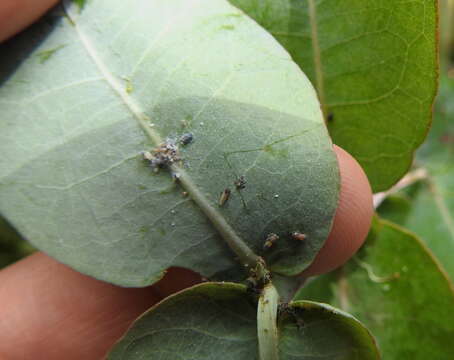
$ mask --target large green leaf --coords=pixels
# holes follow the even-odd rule
[[[243,285],[230,283],[205,283],[181,292],[166,299],[140,317],[114,348],[108,358],[112,360],[131,360],[148,358],[171,359],[195,359],[202,360],[215,359],[252,360],[258,358],[257,341],[256,303]],[[342,360],[358,359],[365,360],[378,360],[378,353],[373,339],[367,330],[354,318],[327,305],[310,302],[295,302],[279,319],[280,360],[312,360],[316,358],[322,358]]]
[[[454,345],[452,338],[454,331],[454,289],[449,281],[425,246],[413,235],[393,224],[383,220],[376,221],[366,244],[357,256],[339,271],[317,278],[311,282],[297,294],[296,299],[308,299],[330,303],[352,314],[367,326],[376,338],[384,359],[412,359],[416,360],[437,359],[450,359],[454,351]]]
[[[391,220],[415,232],[427,245],[434,253],[454,281],[454,130],[454,78],[443,77],[441,83],[433,125],[426,142],[417,153],[415,171],[423,174],[421,180],[385,200],[378,209],[379,214],[383,217]]]
[[[328,235],[336,205],[338,190],[338,168],[314,89],[299,68],[281,46],[258,25],[224,0],[138,0],[132,1],[89,1],[81,11],[76,5],[67,5],[65,17],[49,17],[2,48],[0,103],[1,163],[0,193],[1,211],[34,245],[80,271],[104,280],[127,286],[143,286],[156,281],[168,266],[188,267],[209,277],[229,271],[237,265],[219,233],[226,238],[240,237],[259,254],[263,254],[273,269],[283,274],[296,274],[308,266]],[[194,135],[193,143],[179,147],[184,163],[178,171],[183,188],[173,182],[165,169],[156,175],[142,158],[141,151],[151,149],[166,139],[176,139],[188,131]],[[269,251],[262,250],[266,235],[273,232],[281,238]],[[233,189],[230,198],[223,206],[219,205],[220,193],[227,188]],[[290,238],[291,231],[305,231],[308,240],[303,242]],[[247,188],[236,192],[234,182],[241,175],[245,176]]]
[[[328,123],[329,130],[334,142],[350,152],[363,166],[375,191],[385,190],[405,174],[411,164],[414,150],[424,141],[431,118],[431,107],[436,90],[436,52],[437,2],[432,0],[365,1],[361,0],[348,1],[338,0],[230,0],[234,4],[242,9],[270,32],[288,51],[316,86]]]

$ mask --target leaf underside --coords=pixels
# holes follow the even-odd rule
[[[158,357],[163,360],[168,359],[216,359],[249,360],[258,359],[257,342],[256,303],[243,285],[230,283],[205,283],[183,291],[166,299],[143,315],[136,321],[125,336],[118,342],[107,359],[114,360],[118,359],[129,360]],[[291,304],[292,311],[282,317],[279,322],[280,344],[280,360],[288,360],[292,359],[309,360],[316,358],[335,358],[341,360],[359,359],[366,360],[378,359],[378,353],[373,339],[366,329],[354,318],[327,305],[300,301]]]
[[[430,126],[432,106],[437,86],[437,2],[432,0],[367,1],[359,0],[350,1],[336,0],[317,1],[279,0],[231,0],[230,2],[242,9],[273,35],[289,52],[317,89],[333,141],[354,156],[366,171],[374,192],[387,189],[406,173],[412,162],[414,151],[423,141]]]
[[[339,271],[319,277],[308,284],[296,295],[295,299],[307,299],[329,303],[350,313],[362,322],[375,336],[384,359],[396,360],[401,359],[450,359],[454,351],[452,336],[454,329],[454,288],[428,250],[415,236],[399,227],[384,220],[376,220],[365,246],[358,255]]]
[[[232,271],[238,267],[230,251],[199,205],[203,203],[209,207],[213,218],[224,220],[252,249],[264,257],[274,270],[285,275],[297,274],[308,266],[328,235],[337,202],[339,182],[337,164],[314,90],[310,83],[282,48],[271,36],[238,10],[223,0],[136,1],[132,4],[118,0],[88,2],[80,12],[75,4],[68,4],[2,47],[0,102],[1,123],[0,162],[0,212],[35,246],[79,271],[124,286],[145,286],[158,280],[169,266],[186,267],[212,278],[233,278]],[[183,163],[181,167],[199,193],[185,197],[166,169],[155,174],[140,155],[142,151],[151,149],[163,141],[177,141],[181,135],[190,132],[194,142],[179,147]],[[266,253],[262,248],[269,232],[277,233],[281,240]],[[295,241],[289,236],[294,230],[307,233],[307,242]],[[247,180],[246,189],[236,191],[234,183],[241,174]],[[219,205],[220,193],[231,188],[231,197],[223,206]]]

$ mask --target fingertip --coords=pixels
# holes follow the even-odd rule
[[[75,271],[42,253],[38,252],[0,271],[0,333],[3,334],[0,343],[0,357],[13,360],[33,358],[36,353],[47,359],[101,359],[138,316],[164,298],[176,292],[201,282],[202,278],[195,272],[182,268],[169,268],[162,279],[152,286],[144,288],[124,288],[100,281]]]
[[[0,297],[2,305],[0,309],[0,332],[2,336],[0,343],[0,357],[8,359],[32,359],[37,354],[47,359],[100,359],[126,330],[135,318],[161,299],[151,288],[124,288],[100,281],[77,272],[42,253],[38,252],[0,271]]]
[[[367,236],[371,224],[372,218],[374,212],[372,198],[372,191],[366,175],[360,165],[351,155],[341,148],[334,144],[334,150],[338,159],[341,182],[339,200],[339,204],[335,216],[330,234],[325,244],[318,254],[313,262],[308,269],[303,272],[303,276],[312,276],[322,274],[333,270],[348,261],[361,246]]]
[[[57,0],[2,0],[0,3],[0,42],[5,40],[17,33],[35,21],[59,1]]]

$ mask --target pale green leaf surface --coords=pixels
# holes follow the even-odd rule
[[[35,246],[80,271],[104,280],[127,286],[143,286],[156,281],[168,266],[190,267],[208,277],[217,276],[237,267],[232,255],[205,214],[208,207],[212,217],[223,221],[255,251],[262,255],[264,239],[270,231],[281,235],[279,243],[264,255],[273,269],[284,274],[296,274],[308,266],[328,235],[337,201],[338,169],[314,90],[308,80],[286,52],[271,36],[238,10],[223,0],[123,1],[88,1],[81,12],[76,5],[69,5],[67,17],[47,19],[2,47],[0,103],[0,151],[0,210]],[[167,137],[177,139],[184,132],[193,132],[194,141],[181,149],[185,178],[198,191],[185,198],[166,170],[155,175],[140,156],[141,151],[150,149]],[[233,194],[223,207],[218,206],[220,192],[230,187]],[[234,190],[234,182],[239,175],[244,175],[248,184],[240,193]],[[291,240],[290,231],[303,231],[309,236],[305,243]],[[43,51],[51,55],[42,62]]]
[[[416,360],[437,359],[450,359],[454,351],[452,336],[454,332],[454,293],[452,285],[426,248],[414,235],[387,221],[377,219],[366,243],[358,255],[339,271],[318,277],[310,282],[297,294],[296,299],[307,299],[330,303],[350,313],[362,322],[376,338],[383,358],[391,360],[412,359]]]
[[[152,358],[179,360],[188,359],[206,360],[211,359],[254,360],[258,359],[257,340],[256,303],[243,285],[230,283],[205,283],[183,291],[167,298],[140,317],[132,326],[125,336],[118,342],[109,355],[110,360],[130,360]],[[366,329],[354,318],[327,305],[310,302],[296,302],[290,305],[294,311],[282,316],[278,324],[280,328],[280,360],[310,360],[321,358],[344,360],[360,359],[365,360],[377,359],[377,351],[373,339]]]
[[[420,169],[424,169],[426,173],[426,178],[385,200],[378,209],[380,215],[409,229],[419,236],[435,254],[454,282],[454,102],[454,78],[442,77],[432,128],[426,142],[417,153],[416,160],[416,166]]]
[[[233,4],[242,9],[266,29],[285,47],[311,80],[316,88],[327,118],[329,130],[334,142],[350,152],[360,163],[366,172],[375,192],[389,187],[405,174],[411,164],[414,151],[425,138],[431,117],[431,107],[436,90],[436,61],[437,2],[432,0],[367,1],[361,0],[348,1],[338,0],[230,0]]]

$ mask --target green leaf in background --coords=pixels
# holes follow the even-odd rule
[[[0,269],[34,252],[35,250],[27,241],[23,239],[20,235],[4,218],[0,216]]]
[[[376,220],[366,243],[358,255],[339,271],[319,277],[310,282],[297,294],[296,299],[307,299],[330,303],[350,313],[358,319],[374,334],[384,359],[391,360],[411,359],[416,360],[439,359],[450,359],[454,351],[452,337],[454,333],[454,288],[427,248],[412,234],[395,225],[384,220]]]
[[[404,175],[412,163],[413,153],[425,138],[431,119],[431,107],[437,88],[437,44],[436,40],[437,24],[437,2],[432,0],[400,1],[326,0],[231,0],[231,3],[242,9],[273,35],[289,52],[316,87],[328,124],[329,130],[334,142],[350,152],[360,163],[365,170],[375,192],[387,189]]]
[[[439,95],[437,99],[433,124],[427,140],[417,153],[415,170],[409,174],[409,178],[414,173],[421,173],[421,180],[393,195],[385,199],[378,209],[379,215],[405,227],[412,231],[422,239],[438,258],[454,281],[454,101],[454,79],[445,76],[441,79]]]
[[[208,277],[223,277],[226,271],[239,267],[219,234],[241,237],[255,251],[264,256],[274,270],[285,275],[298,273],[308,266],[328,235],[336,206],[339,186],[337,163],[313,87],[287,53],[268,33],[225,0],[142,0],[130,1],[88,1],[81,12],[75,4],[67,5],[67,17],[48,18],[2,47],[0,103],[1,125],[0,208],[5,217],[38,248],[79,271],[124,286],[145,286],[159,279],[166,268],[173,266],[190,268]],[[176,175],[187,188],[180,187],[165,169],[156,174],[142,158],[141,151],[152,149],[164,141],[177,143],[184,163]],[[262,247],[268,233],[277,233],[281,238],[273,247],[266,252]],[[307,233],[307,240],[303,242],[290,238],[293,230]],[[179,144],[180,135],[193,134],[193,142],[184,146]],[[219,194],[231,188],[230,198],[221,207]],[[235,182],[243,175],[247,183],[245,189],[235,190]]]
[[[228,283],[205,283],[183,291],[167,298],[140,317],[113,349],[108,358],[112,360],[131,360],[148,358],[171,359],[192,359],[205,360],[212,359],[253,360],[258,358],[257,341],[256,303],[243,285]],[[310,302],[294,302],[286,311],[279,322],[280,332],[280,360],[311,360],[315,358],[334,358],[340,360],[377,360],[378,354],[373,339],[367,330],[354,318],[327,305]]]

